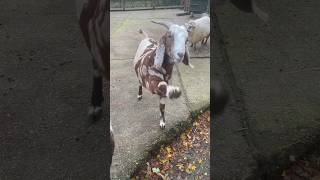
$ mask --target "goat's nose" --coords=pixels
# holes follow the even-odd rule
[[[182,58],[184,54],[180,52],[179,54],[178,52],[178,56],[181,58]]]

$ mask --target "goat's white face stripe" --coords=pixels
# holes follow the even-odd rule
[[[188,33],[185,27],[183,26],[176,25],[172,25],[169,30],[169,31],[174,38],[173,41],[173,47],[172,52],[173,50],[173,55],[175,59],[176,62],[180,62],[181,61],[183,56],[181,57],[180,58],[178,54],[181,53],[184,55],[185,51],[185,47],[188,35]]]

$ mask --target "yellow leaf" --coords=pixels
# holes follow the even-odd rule
[[[192,173],[188,167],[186,170],[186,171],[188,174]]]
[[[183,170],[184,166],[183,164],[179,163],[175,166],[177,167],[181,170]]]
[[[181,137],[182,141],[185,141],[186,140],[186,136],[185,133],[182,133],[180,137]]]
[[[196,167],[195,165],[191,164],[189,164],[186,170],[186,172],[190,174],[191,173],[195,171]]]
[[[191,139],[191,136],[189,134],[187,135],[188,139]]]
[[[188,143],[187,142],[183,142],[183,144],[184,146],[188,146]]]
[[[173,150],[169,147],[166,147],[167,152],[170,154],[172,151]]]
[[[163,159],[161,160],[160,161],[161,164],[164,164],[169,161],[167,159]]]

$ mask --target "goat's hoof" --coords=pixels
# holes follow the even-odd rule
[[[139,102],[142,98],[142,95],[137,95],[137,99]]]
[[[165,128],[165,122],[161,121],[160,122],[160,128],[163,129]]]
[[[89,117],[89,119],[93,120],[97,120],[101,117],[102,113],[102,107],[100,106],[90,106],[89,109],[88,113]]]

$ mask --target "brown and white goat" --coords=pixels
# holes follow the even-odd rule
[[[186,65],[193,67],[190,63],[190,57],[188,49],[187,44],[188,33],[186,27],[171,23],[159,22],[151,21],[157,24],[163,25],[167,30],[165,34],[160,39],[159,43],[153,39],[148,37],[148,36],[143,30],[138,30],[146,36],[140,43],[135,55],[134,62],[134,68],[140,84],[138,91],[138,100],[142,100],[142,87],[146,88],[153,94],[157,94],[159,97],[160,121],[160,128],[165,128],[165,117],[164,113],[165,109],[165,102],[166,98],[173,99],[179,98],[181,94],[180,88],[175,86],[169,85],[169,81],[171,78],[174,64],[182,62]]]
[[[91,101],[91,107],[89,111],[89,115],[94,119],[99,118],[102,112],[103,92],[103,76],[108,82],[110,77],[109,73],[110,61],[109,57],[110,43],[109,34],[106,32],[109,32],[109,25],[110,21],[107,13],[109,10],[109,1],[103,0],[76,0],[77,13],[80,26],[84,39],[92,57],[93,69],[94,67],[93,83]],[[114,140],[112,131],[112,127],[108,118],[107,121],[107,126],[106,137],[107,137],[106,141],[109,154],[107,154],[106,166],[107,170],[106,179],[110,179],[110,169],[114,147]],[[108,94],[106,97],[108,102]]]

